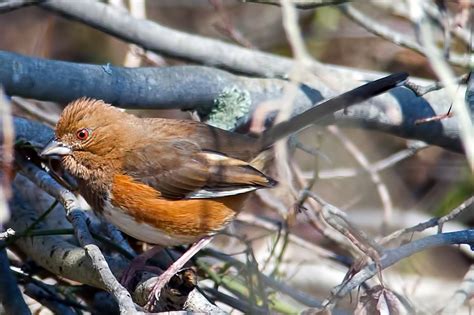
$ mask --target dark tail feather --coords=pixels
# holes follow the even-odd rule
[[[408,77],[408,73],[397,73],[372,81],[338,96],[324,101],[318,104],[312,108],[284,122],[277,124],[263,133],[260,137],[261,145],[261,149],[267,148],[280,139],[315,123],[327,115],[352,105],[356,104],[383,93],[403,83]]]

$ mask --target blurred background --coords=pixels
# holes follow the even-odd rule
[[[313,190],[325,199],[347,212],[350,220],[365,233],[377,237],[405,226],[412,226],[431,217],[444,215],[473,194],[473,179],[463,156],[432,146],[380,172],[380,182],[385,185],[393,205],[393,213],[387,217],[374,180],[348,151],[340,137],[322,127],[311,127],[302,133],[300,141],[318,149],[321,153],[316,163],[313,156],[297,150],[295,158],[305,177],[311,178],[316,170],[320,175]],[[146,17],[163,25],[190,33],[212,37],[252,48],[289,56],[291,52],[282,24],[281,8],[275,6],[220,0],[162,0],[146,2]],[[429,79],[436,79],[425,57],[409,49],[401,47],[370,33],[350,19],[333,5],[311,10],[299,10],[300,22],[306,46],[311,55],[321,62],[355,68],[384,72],[406,71],[412,76]],[[85,63],[124,65],[130,51],[129,44],[89,27],[32,6],[0,15],[0,49],[37,57]],[[446,290],[444,296],[448,298],[468,269],[472,259],[468,254],[453,247],[443,247],[414,255],[391,268],[388,273],[403,279],[400,291],[415,295],[420,309],[432,310],[444,303],[442,299],[433,303],[431,299],[443,296],[439,290]],[[329,293],[322,288],[331,287],[341,281],[345,271],[342,267],[334,276],[331,271],[316,267],[303,249],[297,248],[287,254],[284,267],[279,269],[292,283],[312,294],[323,297]],[[340,130],[363,154],[369,162],[374,163],[406,148],[409,141],[377,132],[358,129]],[[381,9],[388,1],[372,4],[361,1],[356,4],[363,12],[400,33],[414,36],[412,25],[404,18]],[[301,220],[290,228],[298,236],[329,249],[337,249],[312,227]],[[138,50],[136,54],[141,57],[141,66],[170,66],[184,63],[177,60]],[[278,213],[265,205],[264,198],[255,197],[248,212],[278,220]],[[134,111],[138,116],[191,117],[187,112],[169,111]],[[448,226],[447,230],[467,228],[474,222],[472,211],[467,211],[455,224]],[[327,285],[316,288],[307,276],[316,271],[322,273],[316,277],[323,279],[326,272]],[[56,117],[65,104],[47,105],[36,103],[43,109],[51,112],[51,117]],[[257,233],[243,223],[237,223],[233,228],[251,235]],[[14,114],[35,119],[19,106],[14,106]],[[255,250],[269,251],[268,240],[255,244]],[[352,175],[340,176],[334,171],[342,169],[353,170]],[[456,2],[445,1],[454,14],[459,10]],[[453,49],[465,52],[461,45],[454,43]],[[121,1],[109,1],[113,5],[121,6]],[[466,69],[454,68],[460,75]],[[227,241],[223,238],[222,245],[225,251]],[[135,66],[132,61],[128,66]]]

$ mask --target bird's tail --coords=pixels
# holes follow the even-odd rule
[[[287,136],[321,120],[324,117],[346,107],[356,104],[383,93],[393,88],[402,84],[408,77],[408,73],[396,73],[365,84],[335,97],[321,102],[310,109],[272,127],[264,132],[259,136],[261,145],[260,149],[265,149],[269,147],[278,140]]]

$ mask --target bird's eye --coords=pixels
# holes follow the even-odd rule
[[[81,140],[82,141],[88,139],[88,138],[90,134],[89,130],[85,128],[83,129],[81,129],[76,132],[76,135],[77,139]]]

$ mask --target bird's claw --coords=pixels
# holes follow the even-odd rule
[[[153,311],[156,305],[156,302],[158,302],[163,289],[165,288],[168,283],[174,275],[174,272],[169,272],[169,270],[167,270],[161,274],[150,292],[147,299],[147,303],[144,308],[148,311],[151,312]]]

